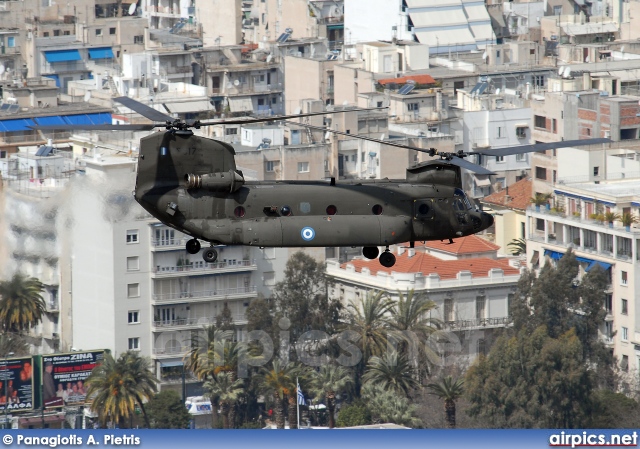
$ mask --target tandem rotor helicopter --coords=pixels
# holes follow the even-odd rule
[[[364,257],[378,260],[385,267],[392,267],[396,260],[388,245],[409,242],[435,240],[448,240],[481,232],[493,224],[493,217],[479,209],[462,190],[461,167],[479,174],[494,173],[463,158],[475,154],[502,156],[565,147],[609,142],[609,139],[594,139],[538,144],[470,152],[439,152],[435,149],[424,149],[308,125],[303,126],[421,152],[440,157],[406,169],[406,179],[303,181],[248,181],[236,167],[233,147],[226,143],[194,134],[192,129],[219,124],[244,124],[290,120],[303,117],[348,112],[336,111],[258,118],[205,121],[181,121],[128,97],[119,97],[114,100],[150,119],[155,123],[122,125],[87,125],[82,130],[149,130],[164,128],[164,132],[153,133],[140,140],[136,183],[134,194],[136,201],[151,214],[165,224],[192,237],[186,244],[186,250],[193,255],[201,251],[200,239],[211,243],[201,254],[206,262],[213,263],[217,258],[216,245],[248,245],[262,247],[303,247],[362,246]],[[41,130],[79,130],[77,125],[32,127]],[[386,248],[380,255],[379,247]]]

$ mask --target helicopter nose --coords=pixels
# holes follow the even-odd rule
[[[492,215],[485,212],[481,212],[482,224],[482,229],[486,229],[490,227],[494,224],[494,219]]]

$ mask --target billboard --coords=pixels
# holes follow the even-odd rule
[[[16,358],[0,359],[0,411],[3,413],[7,412],[26,411],[34,409],[34,401],[33,394],[34,390],[33,381],[33,361],[31,357]]]
[[[43,402],[45,407],[61,407],[65,405],[77,405],[85,403],[86,389],[84,383],[93,369],[102,362],[104,355],[104,350],[77,352],[68,354],[42,355],[42,384]]]

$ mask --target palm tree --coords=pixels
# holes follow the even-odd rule
[[[6,357],[9,353],[13,353],[17,357],[27,355],[29,354],[29,346],[25,340],[21,335],[14,333],[0,333],[0,358]]]
[[[437,356],[426,343],[428,336],[442,327],[442,323],[439,319],[430,317],[431,312],[437,308],[436,303],[428,298],[424,293],[416,294],[413,289],[407,291],[406,296],[398,290],[398,299],[392,311],[390,326],[396,331],[396,336],[402,343],[398,352],[406,354],[410,363],[416,368],[425,367],[417,373],[427,370],[427,360],[436,360]],[[420,359],[425,360],[425,364],[420,364]],[[416,353],[411,352],[417,349]]]
[[[432,391],[432,393],[444,400],[445,419],[448,428],[456,428],[456,406],[455,401],[463,395],[464,391],[464,379],[460,378],[454,381],[452,376],[448,376],[436,383],[432,383],[426,386]]]
[[[389,316],[393,308],[393,303],[383,291],[376,292],[370,291],[365,297],[360,299],[359,303],[349,303],[348,310],[349,315],[348,319],[349,323],[345,327],[347,330],[354,331],[359,335],[358,343],[363,357],[356,367],[356,394],[360,393],[359,379],[364,371],[367,362],[371,356],[381,354],[386,350],[390,319]]]
[[[312,390],[318,399],[325,399],[327,409],[329,416],[329,428],[335,427],[335,403],[336,395],[346,390],[353,382],[352,375],[347,370],[340,366],[328,365],[323,365],[320,370],[314,373],[312,380]]]
[[[0,324],[5,332],[12,332],[21,333],[26,330],[37,325],[41,320],[46,310],[45,303],[42,296],[43,285],[38,279],[24,275],[16,272],[10,281],[0,281]]]
[[[507,246],[511,252],[512,255],[516,255],[526,254],[526,240],[522,238],[516,238],[518,239],[513,239]]]
[[[244,391],[242,379],[235,379],[230,372],[221,372],[216,375],[211,376],[207,382],[202,386],[210,393],[210,397],[216,397],[219,401],[222,413],[223,423],[223,428],[228,429],[231,427],[230,422],[230,413],[236,402]]]
[[[94,398],[90,409],[97,413],[101,425],[105,426],[109,421],[122,427],[126,425],[127,421],[132,419],[136,404],[142,408],[147,424],[148,420],[143,404],[154,396],[156,389],[156,380],[149,369],[150,365],[148,359],[141,357],[133,351],[129,351],[122,354],[116,361],[109,352],[105,353],[103,362],[94,369],[86,382],[87,388],[87,397]]]
[[[406,397],[410,391],[418,387],[418,383],[415,376],[415,370],[411,365],[406,355],[393,351],[385,353],[382,357],[373,356],[370,360],[367,366],[368,368],[363,377],[365,383],[381,384],[385,389],[393,391]]]
[[[276,425],[278,429],[285,429],[284,408],[284,398],[288,395],[293,394],[295,387],[291,388],[295,384],[295,380],[298,369],[293,363],[282,364],[278,359],[274,359],[271,365],[271,368],[263,367],[259,376],[259,381],[262,389],[266,394],[271,394],[274,400],[274,409]],[[293,426],[292,422],[289,427]]]

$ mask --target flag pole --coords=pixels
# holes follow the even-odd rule
[[[296,377],[296,394],[297,414],[297,429],[299,429],[300,417],[300,412],[299,408],[300,402],[298,398],[299,392],[299,384],[298,377]]]

